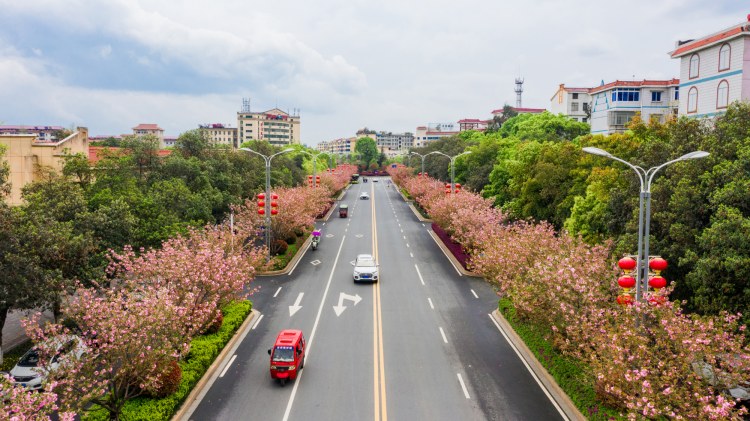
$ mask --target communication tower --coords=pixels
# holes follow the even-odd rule
[[[242,101],[242,113],[250,113],[250,98],[243,98]]]
[[[522,108],[522,99],[523,85],[524,81],[523,78],[516,78],[515,81],[516,86],[514,90],[517,96],[516,101],[516,108]]]

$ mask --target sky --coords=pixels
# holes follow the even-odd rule
[[[416,127],[430,123],[454,123],[463,118],[489,119],[492,110],[515,104],[515,78],[524,78],[523,107],[547,108],[560,83],[570,87],[590,87],[616,80],[668,79],[679,76],[679,61],[668,57],[676,41],[701,37],[747,20],[750,6],[738,0],[632,0],[627,2],[607,0],[495,0],[491,1],[399,0],[260,0],[0,0],[0,124],[78,126],[88,127],[90,136],[130,134],[139,123],[156,123],[171,137],[206,123],[224,123],[235,127],[243,98],[249,98],[253,113],[277,107],[286,111],[301,110],[301,143],[311,146],[325,140],[354,136],[358,128],[413,133]]]

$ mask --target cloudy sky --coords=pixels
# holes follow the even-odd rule
[[[276,0],[263,2],[251,0],[0,0],[0,124],[87,126],[91,135],[129,134],[138,123],[157,123],[173,137],[202,123],[222,123],[234,125],[244,97],[251,99],[251,111],[263,111],[275,107],[301,110],[302,142],[311,146],[323,140],[352,136],[361,127],[402,133],[428,123],[455,122],[462,118],[489,118],[491,110],[515,103],[514,78],[524,77],[523,106],[546,108],[558,85],[589,87],[618,79],[665,79],[679,76],[679,63],[668,56],[676,40],[700,37],[746,20],[750,7],[738,0],[632,0],[628,2],[605,0],[495,0],[491,1],[399,0]]]

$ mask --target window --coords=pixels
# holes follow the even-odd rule
[[[690,79],[697,78],[699,74],[699,65],[700,59],[698,55],[697,54],[693,54],[690,59],[689,66],[689,77]]]
[[[612,101],[614,102],[618,101],[627,102],[635,102],[640,101],[639,94],[640,96],[640,92],[638,88],[620,88],[612,91]]]
[[[662,101],[661,96],[662,98],[662,91],[651,91],[651,101],[654,102],[660,102]]]
[[[628,124],[632,119],[635,115],[635,112],[631,111],[616,111],[609,113],[609,125],[614,126],[624,126]]]
[[[577,102],[572,102],[571,105],[571,112],[577,112],[579,109],[579,103]]]
[[[688,95],[687,112],[689,113],[693,113],[697,112],[698,91],[696,87],[692,87],[689,91]]]
[[[726,108],[728,105],[728,83],[726,80],[722,80],[719,84],[717,88],[717,103],[716,108]]]
[[[721,71],[728,70],[730,67],[730,60],[731,48],[729,44],[725,44],[720,48],[719,55],[719,66],[718,70]]]
[[[584,112],[588,112],[590,107],[589,106],[590,104],[586,102],[584,102],[582,107]]]
[[[674,96],[674,100],[679,100],[679,87],[675,87]]]
[[[573,93],[572,95],[572,99],[578,99],[578,93]]]
[[[582,120],[582,122],[586,123],[588,120],[588,119],[584,117]]]

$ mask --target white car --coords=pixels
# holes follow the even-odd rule
[[[368,200],[370,197],[368,193],[366,192],[362,192],[359,197],[359,199]]]
[[[359,254],[353,264],[354,265],[353,278],[355,282],[360,281],[365,281],[378,282],[379,276],[378,265],[371,254]]]
[[[85,354],[88,349],[81,339],[77,336],[73,335],[59,336],[52,340],[56,348],[56,354],[48,364],[46,368],[39,367],[39,355],[37,347],[33,347],[24,354],[10,372],[11,381],[15,384],[25,387],[31,390],[41,390],[46,379],[46,373],[53,370],[59,366],[59,359],[71,356],[74,358],[80,358]]]

